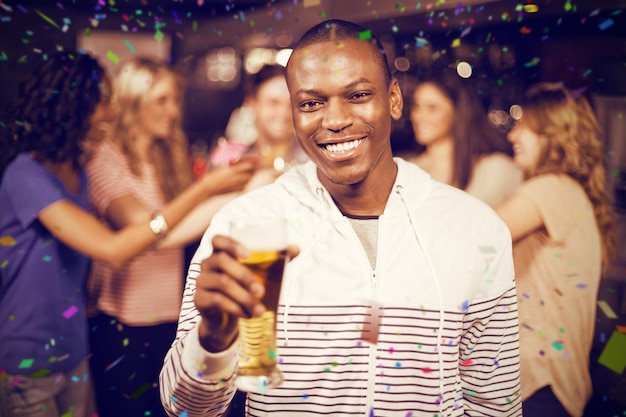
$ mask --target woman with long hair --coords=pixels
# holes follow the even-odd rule
[[[120,229],[140,222],[169,205],[176,203],[187,204],[188,194],[200,189],[207,197],[242,190],[253,174],[259,159],[249,158],[230,166],[214,169],[194,182],[188,142],[182,128],[183,80],[164,62],[138,57],[125,64],[114,81],[112,99],[112,121],[104,139],[95,145],[86,167],[90,185],[90,199],[99,217],[114,229]],[[157,383],[158,373],[166,352],[174,337],[183,286],[184,246],[199,239],[211,220],[210,197],[198,205],[183,221],[158,243],[121,267],[99,260],[94,262],[88,285],[92,352],[91,367],[95,382],[98,411],[101,417],[128,415],[165,415],[159,399]]]
[[[464,190],[492,206],[500,202],[514,191],[521,182],[523,176],[510,157],[511,150],[504,137],[488,119],[482,103],[471,85],[472,80],[460,78],[457,73],[444,72],[420,81],[410,96],[410,119],[418,150],[406,158],[415,163],[430,174],[434,179]]]
[[[584,96],[575,97],[560,84],[541,83],[529,89],[521,105],[522,115],[508,136],[513,145],[515,162],[525,173],[525,182],[513,195],[495,209],[509,227],[514,244],[513,252],[519,303],[522,389],[524,416],[581,416],[592,392],[589,364],[589,357],[594,331],[596,300],[602,272],[607,267],[615,245],[611,196],[608,190],[599,125],[589,103]]]
[[[0,368],[7,376],[0,379],[0,415],[8,417],[17,416],[57,417],[71,412],[73,416],[92,416],[91,381],[87,360],[89,351],[85,303],[85,286],[92,258],[117,266],[122,265],[165,235],[168,226],[173,229],[192,208],[216,191],[215,182],[220,184],[232,176],[228,171],[208,177],[183,197],[123,228],[112,230],[90,213],[89,186],[84,168],[88,139],[104,135],[103,127],[109,119],[110,84],[97,60],[85,53],[67,51],[54,54],[41,63],[21,86],[17,100],[7,108],[7,125],[0,135],[0,263],[0,315],[7,319],[0,321]]]

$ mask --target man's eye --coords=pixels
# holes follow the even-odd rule
[[[299,107],[304,110],[309,110],[313,109],[319,105],[319,103],[315,101],[306,101],[301,103],[300,103]]]
[[[357,92],[351,96],[352,99],[361,100],[359,99],[364,99],[370,96],[370,93],[366,92]]]

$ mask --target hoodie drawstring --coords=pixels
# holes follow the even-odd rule
[[[323,196],[324,189],[319,185],[316,189],[316,194],[322,202],[322,212],[320,224],[314,235],[313,241],[306,252],[300,255],[301,259],[298,265],[298,269],[295,271],[293,279],[286,297],[283,318],[283,329],[285,344],[287,346],[289,341],[288,336],[288,317],[291,304],[292,295],[297,283],[298,278],[304,262],[316,245],[319,240],[323,228],[327,221],[329,211],[327,207],[327,204]]]
[[[428,255],[422,243],[418,233],[416,223],[414,220],[408,205],[404,197],[402,185],[396,185],[396,192],[400,197],[405,208],[415,237],[420,248],[424,254],[426,261],[436,288],[439,307],[439,326],[437,336],[437,350],[439,370],[439,393],[440,397],[439,408],[439,415],[443,417],[443,413],[442,409],[443,405],[444,383],[443,374],[443,359],[441,346],[444,323],[444,312],[442,296],[436,273]]]
[[[413,217],[403,194],[403,187],[397,184],[395,192],[399,195],[407,213],[413,232],[418,244],[424,255],[436,289],[439,307],[439,320],[437,336],[437,349],[439,372],[439,415],[443,417],[443,399],[444,389],[443,366],[443,359],[441,346],[444,323],[444,312],[442,295],[440,286],[432,263],[422,243],[417,230],[416,222]],[[323,195],[324,191],[323,187],[319,186],[316,189],[316,194],[322,202],[322,206],[323,210],[320,223],[315,233],[313,241],[308,250],[300,255],[302,257],[294,274],[294,278],[289,288],[285,302],[285,307],[283,317],[283,328],[285,344],[287,346],[289,341],[288,334],[288,319],[292,296],[299,276],[306,259],[315,247],[319,240],[330,212]]]

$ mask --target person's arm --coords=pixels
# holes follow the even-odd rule
[[[174,417],[185,411],[188,417],[221,416],[225,413],[235,392],[234,379],[236,368],[238,346],[234,341],[237,335],[236,319],[229,319],[221,334],[215,334],[214,340],[209,336],[198,334],[210,328],[217,329],[221,328],[221,307],[216,307],[215,321],[203,318],[200,311],[207,313],[215,304],[220,305],[227,301],[229,291],[225,290],[223,297],[214,297],[210,288],[218,275],[211,273],[210,266],[212,262],[225,262],[240,272],[242,266],[228,255],[228,245],[233,248],[231,240],[222,237],[211,238],[212,233],[219,232],[221,224],[217,219],[203,238],[197,251],[190,264],[175,341],[167,354],[160,374],[161,400],[168,415]],[[239,302],[246,305],[248,309],[253,310],[255,297],[245,290],[246,286],[229,286],[239,290],[238,296]],[[217,247],[227,250],[221,257],[212,250],[216,241]],[[247,280],[250,285],[254,280],[250,275]],[[224,278],[223,282],[232,282]],[[211,347],[212,353],[206,349]]]
[[[494,208],[496,212],[505,223],[509,229],[511,234],[512,240],[515,241],[542,227],[544,223],[541,214],[536,205],[533,201],[529,199],[521,193],[516,193]]]
[[[521,416],[519,327],[516,289],[514,283],[514,274],[511,239],[505,226],[498,221],[499,225],[493,229],[495,238],[485,241],[488,246],[496,249],[495,253],[482,254],[485,265],[481,269],[483,273],[476,291],[477,297],[468,306],[463,318],[463,334],[459,342],[459,369],[463,394],[464,415],[479,416]]]
[[[188,214],[182,220],[179,224],[168,233],[167,237],[156,244],[160,248],[164,248],[179,247],[197,241],[207,229],[214,215],[218,212],[221,207],[241,194],[241,192],[231,192],[210,197],[199,204]]]
[[[519,335],[516,291],[514,285],[496,297],[479,301],[469,307],[464,320],[467,326],[460,342],[460,371],[466,415],[479,416],[521,416]]]
[[[511,158],[504,154],[500,153],[493,153],[495,154],[486,155],[481,158],[476,165],[466,191],[478,198],[490,206],[493,207],[502,202],[508,197],[513,194],[523,181],[523,176],[522,172],[515,164]]]
[[[117,232],[111,230],[93,215],[70,201],[64,199],[51,204],[40,212],[39,217],[40,222],[60,241],[89,257],[106,261],[117,268],[139,253],[156,242],[159,238],[148,225],[152,216],[146,216],[142,222],[130,225]],[[184,217],[185,211],[177,207],[167,207],[162,212],[168,225],[175,225]]]
[[[189,417],[220,416],[226,411],[235,391],[234,380],[236,368],[238,346],[236,342],[238,334],[237,322],[239,317],[261,316],[265,310],[261,300],[264,289],[255,279],[251,271],[237,261],[237,257],[247,257],[245,249],[231,238],[214,234],[227,232],[226,222],[216,219],[204,236],[199,247],[190,264],[175,341],[166,356],[160,375],[161,399],[165,409],[170,416],[177,416],[184,411]],[[291,245],[287,250],[291,258],[297,256],[299,250]]]
[[[204,201],[197,206],[169,233],[167,237],[158,243],[159,248],[179,247],[182,245],[197,241],[208,227],[213,217],[222,206],[244,193],[268,184],[275,180],[278,173],[272,169],[257,169],[247,183],[242,191],[229,192],[213,196]]]
[[[107,209],[107,215],[120,231],[114,232],[102,223],[93,215],[68,200],[60,200],[48,206],[39,213],[39,220],[59,240],[78,251],[94,259],[100,259],[118,267],[157,241],[159,237],[154,234],[149,226],[154,213],[146,209],[133,195],[125,195],[112,201]],[[215,171],[195,182],[164,207],[161,211],[169,228],[173,228],[195,207],[209,196],[236,189],[243,188],[256,168],[256,161],[250,160],[229,168]],[[199,234],[203,230],[199,228]]]

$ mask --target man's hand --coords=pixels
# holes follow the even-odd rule
[[[203,261],[201,265],[201,270],[196,283],[195,304],[202,317],[199,330],[200,342],[204,349],[210,352],[219,352],[228,348],[236,339],[238,331],[238,318],[260,317],[266,310],[261,301],[265,291],[263,285],[256,281],[251,271],[236,260],[248,257],[248,250],[241,244],[226,236],[216,236],[212,239],[213,251],[210,257]],[[289,258],[295,257],[299,252],[298,248],[291,246],[287,250]]]

